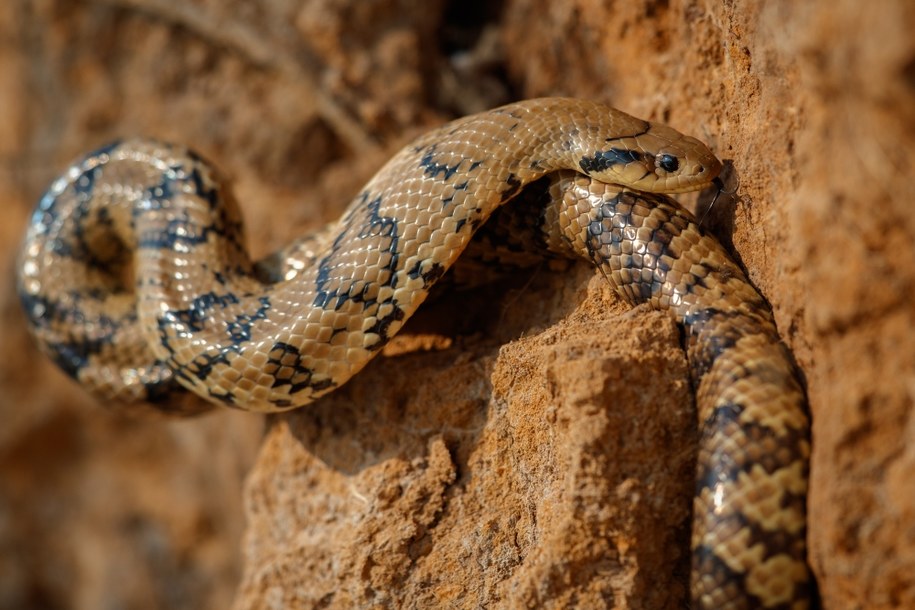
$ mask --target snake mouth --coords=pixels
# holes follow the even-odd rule
[[[684,184],[672,185],[665,185],[665,188],[661,192],[666,194],[675,195],[704,190],[712,186],[717,186],[716,178],[705,182],[688,182]]]

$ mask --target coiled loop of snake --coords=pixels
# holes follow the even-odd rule
[[[242,245],[237,211],[207,166],[181,149],[146,141],[127,141],[96,152],[55,183],[39,205],[23,250],[21,289],[41,343],[65,369],[115,398],[141,397],[169,371],[180,384],[208,400],[248,410],[275,411],[302,406],[345,382],[370,360],[424,300],[432,284],[448,269],[486,218],[530,182],[559,169],[577,169],[598,179],[643,190],[678,192],[704,187],[717,175],[721,164],[704,145],[667,127],[642,121],[601,104],[565,99],[543,99],[518,103],[450,123],[407,146],[379,171],[347,209],[327,243],[319,245],[320,259],[290,278],[270,284],[261,283]],[[119,259],[121,251],[135,252],[136,307],[131,306],[133,286],[120,286],[117,307],[97,304],[80,279],[86,261]],[[137,332],[108,349],[131,315],[138,318]],[[87,279],[100,295],[111,290],[93,264]],[[76,309],[89,324],[69,324]],[[112,251],[99,251],[98,243],[117,244]]]
[[[244,249],[238,212],[207,164],[183,149],[144,140],[118,142],[87,157],[54,183],[38,205],[20,255],[19,288],[32,330],[43,350],[89,389],[110,401],[171,399],[176,382],[209,401],[251,410],[276,411],[302,406],[342,384],[364,366],[412,314],[489,216],[533,182],[552,175],[537,213],[547,247],[593,260],[625,298],[668,310],[685,326],[702,431],[695,510],[693,595],[697,608],[805,607],[804,521],[807,445],[803,395],[765,304],[713,239],[703,237],[691,219],[662,194],[707,187],[722,166],[704,145],[667,127],[637,119],[601,104],[560,98],[521,102],[446,124],[403,149],[363,188],[336,225],[318,238],[295,244],[274,261],[253,265]],[[125,253],[134,253],[131,267],[124,269]]]

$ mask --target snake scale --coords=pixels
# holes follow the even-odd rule
[[[45,354],[106,402],[146,401],[183,414],[197,410],[193,397],[252,411],[280,411],[303,406],[341,385],[361,369],[406,322],[486,220],[503,204],[516,198],[514,214],[533,226],[546,250],[592,261],[626,301],[666,310],[682,325],[698,409],[699,448],[692,542],[693,608],[807,608],[812,594],[805,549],[809,428],[804,391],[766,303],[715,239],[702,233],[693,217],[667,196],[711,186],[722,165],[705,145],[666,126],[637,119],[600,103],[561,98],[523,101],[458,120],[423,135],[396,154],[365,186],[336,224],[257,264],[245,252],[238,208],[210,166],[186,149],[147,140],[123,140],[88,155],[53,183],[35,210],[19,258],[19,292],[33,333]]]

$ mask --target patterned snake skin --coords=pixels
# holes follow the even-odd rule
[[[402,150],[363,188],[338,223],[254,265],[244,249],[239,212],[208,164],[184,149],[145,140],[121,141],[87,156],[56,181],[38,204],[19,258],[19,290],[33,333],[42,349],[66,371],[105,402],[145,401],[182,414],[199,411],[200,398],[253,411],[280,411],[306,405],[356,374],[405,323],[492,213],[509,199],[525,208],[503,218],[535,226],[547,250],[593,261],[624,299],[669,311],[684,327],[701,431],[694,518],[692,591],[695,608],[807,608],[809,603],[805,542],[808,429],[804,395],[765,302],[713,238],[703,235],[690,215],[664,195],[708,187],[722,167],[706,146],[665,126],[643,121],[596,102],[556,98],[521,102],[455,121],[423,136]]]

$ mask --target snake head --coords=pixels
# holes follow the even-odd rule
[[[644,191],[666,193],[679,193],[703,189],[711,185],[722,169],[722,164],[706,145],[694,138],[684,135],[665,125],[647,122],[647,130],[637,135],[606,139],[607,148],[583,157],[578,164],[585,173],[597,179]]]

